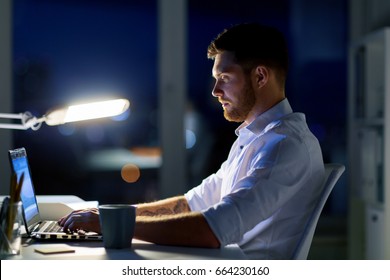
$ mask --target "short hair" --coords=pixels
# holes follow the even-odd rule
[[[243,69],[245,72],[249,72],[260,64],[271,68],[276,71],[279,80],[284,86],[288,69],[288,57],[287,44],[283,35],[280,31],[275,28],[254,23],[247,23],[237,25],[225,30],[216,37],[207,48],[207,57],[214,60],[216,55],[224,51],[228,51],[233,53],[236,61]]]

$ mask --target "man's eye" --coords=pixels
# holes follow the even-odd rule
[[[228,81],[228,77],[225,75],[221,75],[220,78],[221,81],[226,82]]]

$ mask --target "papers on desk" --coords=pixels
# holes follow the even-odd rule
[[[64,244],[59,245],[55,244],[50,244],[46,245],[40,245],[34,248],[34,251],[38,253],[45,254],[57,254],[70,253],[74,253],[75,251],[76,250],[72,247],[68,245]]]

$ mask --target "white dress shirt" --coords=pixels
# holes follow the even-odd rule
[[[324,166],[321,150],[318,141],[308,128],[304,114],[293,112],[286,98],[277,105],[260,115],[249,125],[242,124],[236,131],[238,137],[234,143],[226,160],[218,171],[205,179],[200,185],[184,194],[192,211],[201,211],[222,246],[235,243],[239,245],[248,258],[255,259],[290,259],[301,237],[307,221],[314,207],[314,200],[318,197],[320,187],[324,180]]]

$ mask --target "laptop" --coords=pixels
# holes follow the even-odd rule
[[[23,206],[23,217],[27,235],[33,238],[47,240],[59,239],[64,240],[64,239],[73,240],[102,240],[102,235],[94,232],[87,232],[79,233],[75,232],[71,233],[62,231],[62,227],[59,226],[57,221],[42,220],[40,214],[32,179],[31,173],[25,148],[20,148],[8,151],[9,158],[12,172],[16,173],[18,180],[19,180],[24,172],[24,176],[21,194],[21,199]]]

